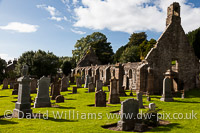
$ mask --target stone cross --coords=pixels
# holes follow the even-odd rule
[[[114,77],[110,80],[110,91],[109,96],[108,103],[112,104],[116,104],[120,103],[119,92],[117,85],[118,84],[118,80]]]
[[[106,107],[106,93],[101,90],[99,92],[98,90],[95,94],[95,107]]]
[[[30,100],[31,99],[30,94],[30,81],[31,81],[29,77],[27,76],[28,74],[28,66],[24,66],[22,69],[22,72],[23,76],[18,79],[19,85],[18,100],[15,105],[15,110],[14,108],[12,116],[15,118],[26,118],[26,116],[32,116],[32,112]]]
[[[121,109],[120,116],[121,114],[121,119],[122,120],[118,121],[118,126],[120,130],[125,131],[133,130],[134,129],[137,118],[137,116],[139,112],[139,105],[138,101],[132,98],[130,99],[128,99],[122,102],[121,105]],[[132,117],[127,117],[128,115]]]
[[[144,108],[143,103],[143,101],[142,94],[143,96],[142,92],[137,92],[136,97],[137,95],[137,99],[139,103],[139,108]]]
[[[38,80],[38,90],[37,95],[35,99],[34,106],[34,108],[45,107],[51,107],[50,97],[49,94],[50,78],[48,78],[44,76]]]

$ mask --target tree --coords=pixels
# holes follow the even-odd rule
[[[152,48],[155,46],[156,42],[156,40],[154,39],[149,40],[151,41],[146,40],[142,42],[139,46],[140,59],[142,60],[146,58],[144,57],[146,57],[148,53],[151,49]]]
[[[140,61],[139,51],[139,47],[137,46],[130,46],[132,47],[127,47],[121,56],[119,61],[122,63],[132,62],[136,62]]]
[[[126,44],[129,46],[133,46],[131,45],[138,46],[144,41],[147,40],[147,36],[145,32],[141,32],[139,33],[135,33],[131,34],[130,39],[129,37],[129,42]]]
[[[59,58],[52,53],[51,52],[47,52],[40,50],[36,51],[38,52],[29,51],[22,54],[18,60],[18,63],[16,68],[16,72],[20,75],[20,72],[23,65],[25,64],[29,66],[29,74],[32,75],[37,75],[38,77],[39,78],[43,76],[54,75],[56,75],[59,67]]]
[[[85,37],[84,37],[77,41],[74,47],[75,47],[75,50],[72,51],[73,55],[73,57],[76,61],[76,63],[81,59],[89,48],[90,47],[91,47],[95,50],[94,51],[102,64],[106,64],[110,62],[112,62],[112,58],[113,54],[114,54],[111,46],[109,42],[107,42],[107,37],[103,34],[99,32],[94,32],[94,33]]]
[[[7,65],[6,61],[0,58],[0,82],[2,82],[5,77],[5,70]]]
[[[194,48],[195,55],[200,59],[200,28],[197,29],[193,31],[188,33],[187,36],[189,40],[190,45]]]
[[[115,63],[119,62],[121,56],[126,48],[126,46],[121,46],[116,52],[113,57],[113,62]]]
[[[66,60],[65,60],[62,66],[62,70],[65,75],[68,76],[70,74],[72,67],[71,62],[70,62]]]

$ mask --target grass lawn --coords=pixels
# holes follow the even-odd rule
[[[95,93],[87,93],[87,88],[78,88],[78,94],[71,94],[71,91],[61,92],[61,93],[66,99],[64,103],[55,103],[55,99],[51,101],[54,107],[46,108],[32,108],[33,113],[37,113],[46,114],[48,111],[48,119],[39,118],[33,119],[20,119],[14,118],[10,119],[0,118],[0,132],[118,132],[102,128],[101,126],[108,124],[115,123],[120,120],[115,117],[114,119],[108,119],[107,116],[110,112],[120,110],[121,104],[109,104],[108,107],[95,107],[91,106],[95,103]],[[175,102],[160,102],[160,96],[152,96],[152,102],[154,102],[158,108],[160,114],[167,113],[188,113],[188,114],[194,111],[194,114],[197,113],[197,119],[164,119],[171,122],[166,126],[160,126],[149,131],[150,132],[175,132],[179,133],[190,132],[200,132],[200,90],[192,90],[194,91],[187,92],[186,95],[187,98],[183,99],[179,98],[174,98]],[[3,116],[6,110],[10,110],[12,111],[15,107],[15,103],[17,100],[17,95],[12,95],[12,89],[1,90],[2,86],[0,88],[0,116]],[[61,119],[54,119],[54,116],[58,111],[60,115],[63,111],[63,115]],[[135,93],[134,96],[120,97],[121,101],[130,98],[136,98]],[[94,117],[88,119],[88,113],[96,113],[96,120]],[[145,95],[143,98],[144,106],[150,104],[146,100]],[[31,94],[33,100],[37,94]],[[108,88],[104,86],[104,90],[108,91]],[[148,109],[141,109],[142,111],[146,111]],[[129,95],[130,93],[129,91],[125,92]],[[109,95],[107,91],[107,100]],[[75,118],[73,118],[73,113],[75,114]],[[69,90],[73,90],[70,86]],[[70,113],[71,118],[68,117]],[[76,117],[78,113],[78,118]]]

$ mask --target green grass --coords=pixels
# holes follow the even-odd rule
[[[108,119],[105,114],[114,111],[120,110],[120,104],[109,104],[108,107],[95,107],[87,106],[95,103],[95,93],[88,93],[86,88],[78,88],[78,94],[70,94],[70,91],[60,93],[66,98],[65,103],[55,103],[55,99],[51,101],[53,105],[59,105],[59,107],[41,108],[32,108],[33,113],[40,113],[44,114],[48,111],[49,117],[47,120],[41,119],[20,119],[14,118],[10,119],[0,118],[0,132],[117,132],[113,131],[100,127],[103,125],[114,123],[120,120],[116,118],[114,119]],[[179,98],[174,98],[176,102],[160,102],[160,96],[151,96],[153,97],[151,102],[154,102],[160,111],[158,113],[191,113],[193,109],[195,113],[198,113],[197,116],[198,119],[188,120],[185,119],[181,120],[171,119],[166,121],[170,121],[170,124],[166,126],[160,126],[149,131],[150,132],[195,132],[199,132],[200,124],[200,111],[199,107],[200,103],[200,90],[194,90],[185,94],[187,98],[183,99]],[[16,107],[14,101],[17,101],[17,95],[11,95],[12,91],[11,89],[4,90],[0,89],[0,116],[3,116],[6,110],[12,110]],[[69,111],[71,111],[71,116],[74,110],[75,114],[78,111],[80,117],[82,114],[80,113],[102,113],[102,119],[82,119],[79,117],[79,119],[68,118]],[[54,119],[52,111],[57,111],[66,113],[67,118],[65,120],[65,116],[60,119]],[[133,97],[127,96],[129,97],[120,97],[121,101],[130,98],[135,98],[135,94]],[[146,97],[144,95],[143,100],[146,106],[150,103],[146,101]],[[31,94],[33,100],[35,98],[36,94]],[[107,90],[107,87],[104,87],[104,90]],[[107,100],[109,95],[107,91]],[[146,109],[142,109],[142,111],[146,111]],[[70,86],[69,90],[73,89]],[[131,93],[128,90],[127,94]]]

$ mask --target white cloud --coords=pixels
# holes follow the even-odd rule
[[[58,21],[58,22],[63,20],[68,21],[67,17],[65,16],[61,16],[61,14],[56,8],[52,6],[40,5],[36,5],[37,8],[41,8],[46,10],[48,13],[49,11],[49,13],[51,17],[48,18],[52,20]],[[63,1],[64,3],[64,0]]]
[[[173,0],[117,0],[108,0],[104,1],[100,0],[82,0],[83,6],[76,7],[74,10],[76,17],[76,21],[74,25],[76,27],[83,27],[97,30],[101,30],[106,28],[113,31],[120,31],[129,33],[149,30],[151,31],[162,32],[165,28],[165,23],[167,15],[167,7],[175,1]],[[181,12],[182,24],[186,32],[190,31],[200,26],[200,16],[199,18],[200,11],[200,7],[196,8],[191,4],[186,2],[188,0],[175,0],[180,3],[181,7]]]
[[[0,58],[6,60],[8,63],[9,60],[13,60],[14,58],[9,56],[8,54],[0,54]]]
[[[64,27],[60,25],[58,25],[56,24],[55,26],[62,30],[64,30]]]
[[[73,29],[71,29],[71,31],[77,34],[81,34],[80,35],[86,34],[87,33],[79,30]]]
[[[11,22],[9,23],[5,26],[0,26],[0,29],[3,30],[9,30],[22,33],[27,33],[36,32],[37,31],[39,26],[37,25],[32,25],[24,23],[16,22]]]

